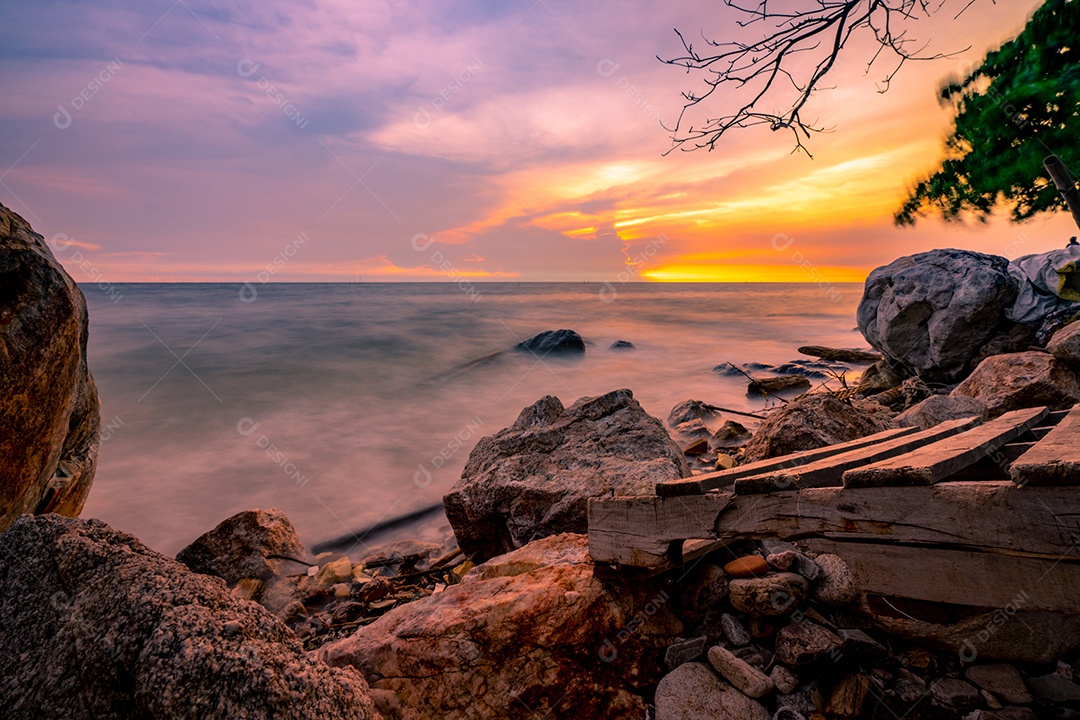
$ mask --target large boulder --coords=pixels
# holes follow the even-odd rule
[[[652,495],[657,482],[690,476],[686,460],[659,420],[645,413],[628,389],[620,389],[601,396],[582,398],[566,409],[557,397],[547,396],[523,410],[513,425],[477,442],[459,480],[444,498],[446,514],[463,552],[480,561],[522,546],[535,539],[562,532],[587,532],[587,499],[613,492],[617,495]]]
[[[706,665],[694,661],[681,665],[665,677],[658,685],[655,698],[656,720],[768,720],[769,714],[762,704],[748,697],[722,679]]]
[[[136,539],[95,520],[84,521],[47,515],[21,518],[0,538],[0,684],[0,716],[7,718],[145,718],[149,719],[269,717],[312,720],[378,718],[362,677],[352,670],[331,668],[306,654],[294,634],[261,606],[232,597],[222,580],[193,573],[181,564],[144,546]]]
[[[983,361],[972,374],[952,391],[951,395],[971,397],[983,403],[992,417],[1017,409],[1044,405],[1054,409],[1065,409],[1080,401],[1080,375],[1070,366],[1048,353],[1037,351],[992,356]]]
[[[100,423],[98,395],[86,363],[87,311],[84,296],[70,276],[62,268],[43,239],[23,218],[0,204],[0,460],[0,532],[9,527],[20,514],[53,512],[75,517],[81,512],[96,469]]]
[[[1009,261],[1003,257],[953,249],[943,249],[903,257],[870,273],[857,313],[858,327],[867,341],[889,359],[906,367],[928,381],[950,383],[962,379],[970,370],[970,363],[987,343],[1013,326],[1004,316],[1017,296],[1017,284],[1008,274]]]
[[[228,518],[177,553],[177,559],[195,572],[221,577],[231,586],[242,579],[251,578],[265,581],[282,574],[287,569],[297,571],[297,564],[306,564],[307,554],[291,523],[282,511],[273,508],[243,511]]]
[[[882,431],[888,427],[880,421],[844,402],[827,394],[813,394],[793,401],[782,407],[771,412],[745,448],[745,461],[750,462],[853,440]]]
[[[317,655],[333,666],[351,665],[361,670],[371,685],[378,707],[387,717],[408,720],[428,719],[571,717],[637,719],[645,716],[645,689],[660,680],[662,648],[684,629],[669,609],[671,598],[659,584],[618,580],[608,584],[595,579],[585,536],[565,534],[545,538],[474,568],[459,585],[394,609],[349,637],[323,646]]]

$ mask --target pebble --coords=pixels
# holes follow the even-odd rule
[[[714,468],[718,471],[730,469],[735,467],[737,464],[735,458],[728,454],[724,453],[718,453]]]
[[[236,634],[240,631],[240,623],[237,621],[228,621],[223,624],[223,631],[224,635],[228,636],[232,636]]]
[[[845,675],[834,687],[830,696],[826,712],[829,716],[844,720],[852,720],[860,715],[870,686],[870,681],[867,675],[860,673]]]
[[[800,553],[792,551],[785,551],[780,553],[772,554],[767,557],[768,564],[779,570],[795,572],[812,581],[817,580],[822,571],[820,566],[811,559]]]
[[[1033,698],[1026,688],[1018,670],[1013,665],[1002,663],[997,664],[973,665],[964,672],[967,679],[998,697],[1006,703],[1012,705],[1025,705],[1033,702]]]
[[[727,597],[728,591],[728,580],[723,570],[718,566],[706,563],[695,568],[686,580],[681,593],[681,598],[683,606],[693,611],[704,612],[714,607]]]
[[[1039,677],[1032,677],[1027,680],[1027,686],[1030,692],[1036,697],[1054,702],[1073,702],[1080,701],[1080,686],[1056,674],[1050,674]]]
[[[776,712],[773,716],[773,720],[806,720],[806,717],[796,709],[790,706],[783,706],[778,708]]]
[[[680,640],[667,647],[665,651],[664,662],[669,672],[683,664],[697,659],[704,650],[707,639],[704,635],[686,640]]]
[[[314,579],[317,585],[325,588],[329,588],[336,584],[351,580],[352,578],[352,564],[348,557],[343,557],[322,566],[317,572]]]
[[[301,618],[307,617],[308,612],[305,606],[300,601],[293,601],[285,606],[277,615],[282,622],[289,624],[294,621]]]
[[[721,625],[723,633],[728,642],[737,647],[746,646],[751,642],[751,637],[739,619],[730,614],[724,613],[721,617]]]
[[[770,673],[770,677],[777,691],[782,694],[789,694],[795,691],[798,686],[798,679],[794,673],[784,666],[778,664],[773,667]]]
[[[715,646],[709,649],[707,656],[711,665],[735,687],[751,698],[759,698],[772,691],[774,686],[772,680],[759,670],[737,657],[725,648],[721,646]]]
[[[660,680],[655,693],[655,717],[660,720],[764,720],[769,716],[763,706],[726,683],[705,664],[694,662],[684,664]]]
[[[859,658],[873,661],[885,657],[888,653],[887,649],[880,643],[859,629],[837,629],[837,635],[844,641],[843,652]]]
[[[344,598],[349,596],[351,591],[351,587],[349,583],[340,582],[335,584],[331,587],[334,597],[339,598]]]
[[[724,571],[730,576],[737,578],[748,578],[763,575],[769,571],[769,565],[767,561],[759,555],[748,555],[732,561],[724,565]]]
[[[855,584],[854,578],[846,562],[838,556],[833,554],[822,554],[813,559],[821,570],[821,575],[815,588],[814,598],[823,604],[835,607],[843,606],[853,601],[858,596],[858,590]]]
[[[843,645],[841,638],[818,624],[808,621],[793,622],[783,628],[777,633],[775,650],[777,659],[783,664],[798,668],[806,667],[841,649]]]
[[[806,599],[809,589],[808,581],[801,576],[793,573],[780,573],[764,577],[736,579],[729,583],[729,599],[735,609],[755,617],[774,617],[786,615],[796,609],[799,603]]]
[[[973,707],[978,704],[981,698],[980,692],[972,685],[960,679],[946,677],[935,680],[930,686],[930,692],[934,701],[941,706],[950,708],[965,709]]]

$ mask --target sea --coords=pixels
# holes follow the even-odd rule
[[[548,394],[568,405],[578,398],[629,387],[648,413],[664,420],[674,405],[689,398],[752,413],[767,404],[746,394],[747,379],[713,371],[721,363],[783,363],[799,358],[798,346],[866,347],[854,324],[861,284],[700,284],[582,283],[123,284],[85,287],[90,317],[88,360],[100,394],[103,429],[97,474],[82,516],[100,518],[170,556],[230,515],[245,509],[277,507],[286,513],[309,548],[436,506],[458,478],[476,441],[511,424],[523,408]],[[566,328],[580,333],[588,346],[583,357],[542,357],[510,351],[517,343],[543,331]],[[368,537],[363,542],[409,537],[436,540],[447,532],[446,519],[436,512]],[[618,339],[633,343],[633,350],[610,349]]]

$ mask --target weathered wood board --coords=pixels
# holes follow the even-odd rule
[[[830,487],[756,495],[735,496],[734,501],[718,517],[715,534],[720,540],[778,538],[795,540],[809,537],[944,545],[1006,553],[1042,554],[1048,557],[1080,557],[1080,490],[1073,488],[1018,488],[1010,480],[994,481],[948,482],[930,486],[865,488]]]
[[[714,532],[718,516],[730,503],[733,497],[732,493],[709,493],[704,495],[668,498],[661,498],[653,496],[591,498],[588,503],[588,533],[590,553],[595,562],[627,565],[642,568],[659,568],[676,564],[682,559],[672,556],[673,546],[676,553],[681,550],[683,540],[715,538]]]
[[[930,443],[955,435],[979,424],[980,420],[976,416],[944,422],[932,428],[830,457],[795,468],[760,474],[735,480],[734,488],[735,494],[752,494],[835,485],[840,485],[842,474],[847,470],[903,454]]]
[[[1018,485],[1080,485],[1080,405],[1078,405],[1048,433],[1026,452],[1013,462],[1010,468],[1010,475]]]
[[[1007,608],[1072,613],[1080,613],[1080,561],[997,555],[966,550],[838,541],[816,539],[806,541],[805,546],[816,552],[836,554],[845,560],[854,574],[860,592],[942,603],[993,608]]]
[[[1043,407],[1016,410],[964,432],[915,449],[905,454],[845,471],[841,477],[845,487],[853,488],[883,486],[928,485],[941,481],[985,457],[992,455],[1005,444],[1023,435],[1048,415],[1048,408]]]
[[[737,479],[751,475],[797,467],[816,461],[897,438],[912,435],[920,430],[915,427],[886,430],[866,437],[847,442],[755,462],[727,470],[658,483],[655,489],[657,496],[666,497],[701,494],[711,490],[729,487]]]

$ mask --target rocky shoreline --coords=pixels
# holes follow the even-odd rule
[[[1022,597],[983,620],[946,607],[948,638],[904,619],[906,607],[884,623],[843,558],[772,537],[733,541],[679,568],[646,577],[595,564],[589,553],[587,508],[590,497],[655,495],[658,484],[852,440],[899,427],[929,428],[956,417],[992,418],[1022,407],[1068,408],[1080,401],[1080,329],[1075,306],[1060,302],[1032,325],[1008,320],[1017,294],[1001,258],[948,249],[901,259],[871,274],[857,319],[873,351],[803,346],[804,357],[779,366],[717,366],[716,372],[747,375],[747,392],[771,399],[767,414],[739,413],[694,399],[677,403],[664,422],[647,414],[627,388],[570,403],[548,395],[522,410],[514,424],[480,440],[443,504],[454,535],[441,544],[406,540],[372,547],[361,536],[343,552],[310,554],[282,512],[258,508],[231,516],[169,558],[99,521],[77,519],[94,474],[98,437],[97,398],[85,359],[86,315],[81,293],[27,222],[0,205],[0,268],[6,292],[0,323],[0,382],[8,392],[0,441],[8,462],[0,487],[0,716],[14,718],[522,718],[543,717],[772,720],[880,718],[999,720],[1080,716],[1080,616],[1026,612]],[[572,330],[543,332],[515,350],[578,352],[585,346]]]

